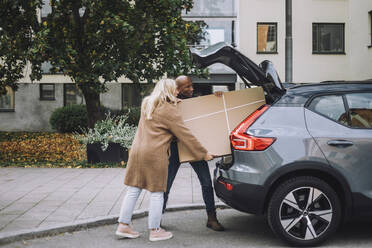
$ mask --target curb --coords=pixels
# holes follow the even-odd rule
[[[105,225],[113,224],[117,223],[118,215],[109,215],[111,216],[100,217],[83,220],[60,225],[53,226],[44,228],[37,228],[30,230],[25,230],[2,233],[0,233],[0,245],[11,243],[17,241],[26,240],[56,235],[67,232],[73,232],[94,227]],[[186,210],[194,210],[205,209],[205,204],[188,204],[186,205],[174,205],[167,208],[165,212],[174,212]],[[133,213],[132,219],[136,219],[148,216],[148,210],[138,210]],[[230,207],[222,203],[216,203],[216,209],[226,209]]]

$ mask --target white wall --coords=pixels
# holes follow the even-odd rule
[[[293,82],[316,82],[330,80],[352,79],[349,69],[350,52],[349,31],[349,19],[348,0],[293,0],[292,12],[293,14]],[[345,55],[316,54],[312,54],[312,22],[335,23],[345,23]]]
[[[352,50],[350,64],[350,69],[352,78],[358,80],[372,79],[372,47],[367,47],[371,45],[371,22],[368,11],[372,11],[372,0],[350,0],[349,4],[350,14],[350,44],[352,44]]]
[[[0,112],[0,131],[53,131],[49,123],[50,116],[55,109],[63,106],[63,84],[56,83],[55,88],[55,100],[40,100],[39,84],[24,83],[20,83],[18,91],[15,92],[15,107],[14,112]],[[114,109],[121,109],[121,84],[117,83],[108,83],[108,92],[104,93],[100,95],[102,105]]]
[[[238,50],[258,64],[267,59],[273,62],[279,74],[281,79],[285,79],[285,59],[284,61],[285,47],[285,0],[240,0],[239,3],[238,17],[239,23],[239,39]],[[278,32],[278,46],[277,48],[278,54],[257,54],[257,22],[277,22]]]
[[[49,123],[50,116],[55,109],[63,106],[63,84],[55,84],[55,100],[40,100],[39,84],[21,83],[18,90],[15,93],[15,105],[14,112],[0,112],[0,131],[53,131]]]

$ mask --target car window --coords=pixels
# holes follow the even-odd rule
[[[353,93],[349,94],[346,94],[346,97],[349,107],[351,123],[352,128],[353,127],[364,128],[372,128],[372,93]]]
[[[309,109],[315,112],[325,116],[331,119],[344,125],[348,125],[347,120],[348,120],[342,96],[336,95],[328,95],[324,96],[321,96],[314,98],[309,106]]]

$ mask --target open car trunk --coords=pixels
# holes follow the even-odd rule
[[[281,97],[286,92],[275,69],[271,61],[266,60],[258,65],[256,64],[248,58],[225,42],[221,42],[200,51],[191,47],[190,51],[192,59],[199,67],[204,68],[215,63],[221,63],[229,67],[235,71],[243,81],[247,87],[251,87],[251,85],[262,86],[265,92],[267,103],[271,104]]]

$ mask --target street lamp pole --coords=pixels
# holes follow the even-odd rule
[[[286,0],[285,10],[286,14],[286,26],[285,47],[285,81],[291,83],[293,79],[292,77],[293,73],[293,53],[292,32],[292,0]]]

